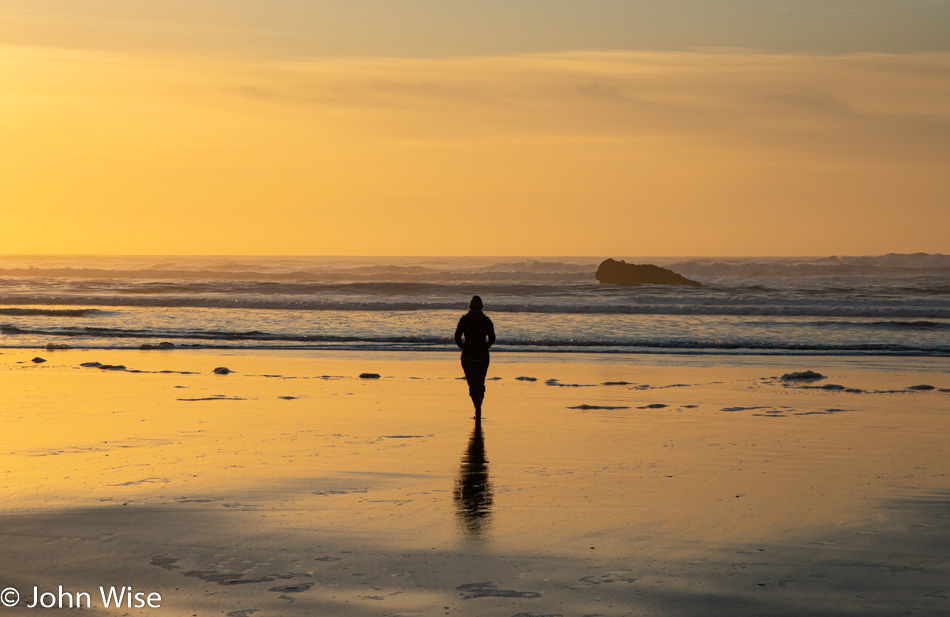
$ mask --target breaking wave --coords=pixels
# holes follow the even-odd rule
[[[355,335],[321,334],[305,335],[257,331],[201,330],[171,331],[91,327],[50,329],[28,329],[3,324],[0,333],[7,335],[27,335],[62,340],[87,339],[86,348],[127,348],[139,346],[141,341],[168,340],[181,347],[260,349],[277,348],[306,349],[357,349],[454,350],[455,346],[452,336],[426,334],[408,335]],[[870,342],[838,344],[793,343],[773,340],[739,339],[702,339],[628,338],[624,340],[605,338],[566,338],[552,337],[508,337],[497,342],[497,349],[518,352],[556,351],[565,352],[636,353],[660,352],[736,354],[767,353],[869,355],[950,356],[950,345],[920,345]]]
[[[27,308],[0,308],[0,316],[41,316],[64,317],[85,317],[102,314],[108,313],[99,309],[92,309],[88,308],[80,309],[49,309]]]
[[[703,287],[600,285],[593,277],[600,259],[591,258],[154,257],[0,256],[0,345],[41,347],[64,341],[76,347],[134,347],[161,339],[177,346],[364,349],[455,349],[449,335],[472,294],[480,294],[501,327],[499,345],[507,350],[618,353],[709,353],[950,355],[950,255],[894,254],[871,257],[783,258],[624,258],[630,263],[654,263],[701,282]]]
[[[508,287],[494,295],[490,305],[491,312],[512,313],[654,315],[716,315],[804,317],[929,318],[950,319],[950,304],[941,299],[880,299],[874,302],[840,298],[822,302],[812,298],[770,297],[732,298],[703,295],[633,296],[619,299],[608,295],[546,297],[543,293],[527,298]],[[468,296],[456,290],[450,299],[432,295],[411,300],[413,293],[406,291],[401,294],[365,294],[357,298],[334,298],[333,294],[301,296],[246,295],[196,296],[135,294],[115,296],[92,295],[52,296],[0,296],[0,304],[172,308],[205,308],[306,311],[455,311],[466,306]],[[1,315],[40,315],[87,316],[96,314],[96,309],[31,309],[2,309]],[[667,289],[658,293],[672,293]]]

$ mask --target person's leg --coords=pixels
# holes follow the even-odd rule
[[[483,401],[486,389],[485,382],[489,365],[489,359],[477,363],[473,368],[473,382],[470,387],[470,391],[477,415],[480,414]]]
[[[469,388],[469,393],[477,414],[480,413],[482,401],[484,397],[485,388],[484,383],[487,373],[488,361],[471,360],[463,359],[461,362]]]
[[[461,363],[469,389],[469,394],[474,404],[476,396],[477,368],[474,362],[462,358]]]

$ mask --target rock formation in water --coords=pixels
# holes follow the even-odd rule
[[[650,264],[640,265],[627,263],[608,258],[600,264],[595,275],[596,279],[601,283],[620,285],[632,285],[649,284],[666,285],[703,286],[698,282],[690,280],[668,269]]]
[[[812,370],[805,370],[805,371],[785,373],[781,378],[782,380],[803,381],[813,381],[825,379],[825,376]]]

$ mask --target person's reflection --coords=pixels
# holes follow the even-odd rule
[[[475,426],[469,440],[468,446],[462,458],[454,495],[458,515],[467,533],[473,536],[480,536],[488,527],[493,499],[488,470],[488,462],[485,456],[485,449],[480,417],[476,416]]]

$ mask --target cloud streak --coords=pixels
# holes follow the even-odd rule
[[[229,91],[236,96],[247,96],[259,103],[310,110],[335,110],[351,116],[374,115],[385,119],[392,134],[407,123],[415,136],[457,138],[460,132],[511,139],[554,135],[593,139],[651,138],[686,139],[713,145],[771,150],[835,150],[840,156],[943,159],[947,156],[943,145],[950,134],[950,54],[812,56],[770,55],[739,51],[711,52],[589,52],[432,60],[354,59],[271,64],[252,74],[237,71],[231,79],[244,82]],[[414,116],[426,123],[393,122]]]

